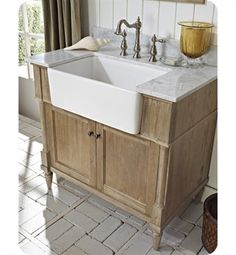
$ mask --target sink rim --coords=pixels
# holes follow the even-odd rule
[[[137,91],[136,90],[137,86],[142,85],[153,80],[169,73],[172,69],[167,67],[157,66],[150,63],[146,63],[140,62],[133,60],[111,56],[109,56],[99,52],[94,52],[88,55],[82,56],[79,58],[77,58],[65,63],[62,63],[56,66],[50,67],[47,69],[52,69],[58,72],[64,73],[66,75],[70,75],[75,77],[79,77],[83,80],[97,83],[104,86],[111,86],[116,89],[119,90],[127,91],[131,93],[141,93]],[[159,75],[158,74],[155,78],[151,78],[150,80],[143,82],[139,84],[136,84],[134,89],[124,88],[117,85],[106,82],[101,81],[94,79],[85,77],[78,74],[71,73],[64,70],[58,70],[61,66],[70,64],[71,63],[78,62],[83,59],[93,58],[91,57],[95,57],[99,58],[108,59],[116,62],[120,62],[120,63],[124,62],[129,65],[133,65],[137,66],[142,67],[142,66],[153,71],[158,70],[164,72],[163,74]]]
[[[160,61],[158,62],[143,62],[141,61],[145,58],[137,59],[134,58],[130,59],[126,57],[117,56],[109,55],[106,54],[102,52],[94,52],[90,54],[92,55],[83,56],[83,59],[85,56],[85,58],[93,55],[95,56],[102,57],[115,60],[122,62],[124,62],[136,65],[143,66],[148,67],[146,68],[156,69],[168,72],[173,71],[173,68],[170,66],[164,66],[163,63],[160,67],[160,65],[157,65],[157,63],[161,63]],[[79,60],[78,58],[77,60]]]
[[[69,73],[64,71],[58,70],[57,70],[53,68],[48,68],[50,69],[54,69],[54,71],[57,72],[61,72],[59,73],[63,72],[66,75],[75,77],[79,77],[81,80],[88,81],[92,83],[94,83],[101,86],[107,87],[111,87],[116,90],[120,90],[128,92],[133,94],[137,94],[137,93],[139,94],[140,93],[134,90],[127,89],[120,87],[119,86],[104,82],[93,79],[88,78],[78,75]]]

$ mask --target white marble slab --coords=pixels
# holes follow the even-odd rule
[[[174,102],[176,102],[213,81],[217,79],[217,70],[215,67],[205,66],[197,69],[185,68],[176,68],[172,71],[166,74],[144,84],[137,86],[136,90],[141,93],[144,94]]]
[[[46,53],[44,53],[32,56],[26,60],[30,63],[46,67],[52,67],[72,61],[77,59],[83,56],[91,55],[91,52],[85,51],[86,50],[74,51],[56,50],[57,51],[53,51]]]
[[[121,61],[130,62],[140,65],[148,66],[154,68],[167,70],[167,73],[157,78],[137,86],[136,88],[137,92],[173,102],[176,102],[182,99],[188,95],[201,88],[211,82],[217,79],[217,68],[212,66],[205,65],[197,68],[175,67],[166,66],[159,61],[155,63],[148,62],[149,54],[144,52],[141,59],[133,59],[132,54],[132,49],[130,49],[128,57],[120,57],[119,53],[119,49],[108,46],[95,53],[86,51],[69,51],[59,50],[34,56],[33,56],[27,60],[31,63],[47,67],[52,67],[68,62],[73,61],[89,56],[93,54],[97,55],[101,55],[104,57],[118,59]]]

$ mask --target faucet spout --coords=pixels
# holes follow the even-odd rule
[[[122,24],[127,20],[123,19],[119,21],[116,28],[115,34],[117,35],[121,35],[121,28]]]
[[[131,28],[136,28],[136,22],[132,23],[133,24],[127,23],[129,22],[125,19],[123,19],[119,21],[117,25],[117,27],[115,33],[116,35],[120,35],[122,30],[121,31],[122,24],[125,24],[126,27]]]

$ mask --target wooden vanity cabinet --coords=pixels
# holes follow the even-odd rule
[[[144,99],[140,133],[136,135],[131,135],[53,106],[51,100],[46,68],[34,65],[36,99],[37,98],[39,102],[43,135],[42,166],[49,189],[52,182],[52,172],[62,175],[66,179],[73,181],[89,191],[147,221],[153,230],[153,246],[156,250],[159,246],[163,230],[172,219],[183,211],[193,199],[198,199],[208,180],[209,169],[215,131],[217,111],[217,81],[212,82],[176,103],[144,95]]]

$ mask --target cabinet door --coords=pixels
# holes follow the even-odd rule
[[[91,121],[87,119],[62,110],[58,108],[48,105],[46,109],[47,127],[47,138],[50,155],[50,165],[74,178],[92,186],[96,186],[96,148],[94,136],[89,136],[90,131],[95,131],[95,122]]]
[[[97,141],[97,185],[100,190],[106,194],[142,213],[150,215],[152,206],[155,202],[159,152],[159,146],[156,144],[144,139],[118,131],[100,124],[97,124],[96,128],[101,137]]]

